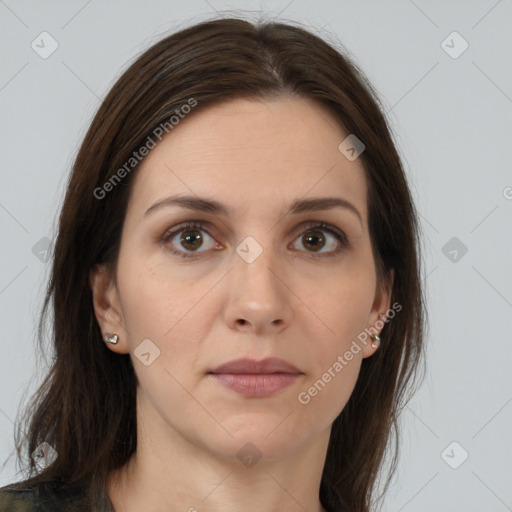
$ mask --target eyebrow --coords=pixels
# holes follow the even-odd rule
[[[195,211],[223,215],[227,217],[230,215],[231,209],[222,203],[212,199],[186,195],[187,196],[171,196],[163,199],[155,203],[145,212],[144,217],[163,208],[175,206]],[[351,212],[357,216],[362,226],[363,220],[361,215],[357,208],[350,202],[340,197],[318,197],[320,198],[299,199],[295,200],[291,205],[286,214],[298,214],[310,212],[321,211],[337,208],[341,208]]]

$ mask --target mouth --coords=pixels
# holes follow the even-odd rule
[[[219,366],[209,372],[215,374],[272,374],[277,373],[298,374],[302,373],[292,364],[282,359],[273,357],[260,360],[261,361],[246,358],[230,361]]]
[[[298,370],[295,366],[288,362],[278,358],[270,358],[260,361],[249,359],[240,359],[226,363],[207,373],[215,380],[223,386],[247,397],[264,397],[273,395],[279,391],[295,383],[304,373]]]

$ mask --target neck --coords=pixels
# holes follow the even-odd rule
[[[148,419],[146,414],[143,428],[138,428],[138,443],[136,452],[125,466],[112,473],[107,484],[107,491],[115,512],[128,512],[144,510],[148,512],[202,512],[206,510],[210,512],[261,512],[261,510],[287,512],[326,512],[319,500],[320,481],[328,445],[330,430],[321,432],[308,444],[286,454],[281,446],[272,447],[268,442],[263,453],[249,444],[240,456],[240,448],[246,444],[230,439],[230,443],[236,447],[228,456],[223,455],[223,450],[213,451],[196,440],[185,437],[160,418]],[[271,455],[279,450],[279,458]]]

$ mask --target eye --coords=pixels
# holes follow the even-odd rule
[[[328,224],[323,223],[311,222],[306,227],[306,231],[301,235],[300,242],[303,246],[311,250],[306,251],[313,257],[325,257],[334,256],[341,252],[344,248],[348,246],[348,240],[344,232]],[[328,250],[319,252],[326,247]],[[331,240],[329,244],[329,238],[330,236]],[[326,232],[329,237],[325,236]],[[329,245],[331,248],[329,251]]]
[[[211,249],[215,250],[219,250],[224,247],[214,240],[205,230],[205,223],[198,221],[183,224],[172,229],[166,232],[162,238],[162,242],[169,245],[171,253],[182,258],[191,258],[200,256],[196,253],[206,252]],[[300,241],[305,248],[310,249],[306,252],[313,257],[321,257],[334,256],[342,251],[349,243],[345,233],[337,228],[328,224],[315,222],[310,223],[301,227],[302,231]],[[180,250],[176,248],[179,246],[186,250]],[[327,247],[326,251],[321,250]],[[200,248],[205,249],[200,252]],[[202,233],[207,234],[204,237]]]
[[[206,233],[206,237],[212,240],[211,242],[206,244],[206,250],[213,248],[217,250],[223,247],[212,239],[213,238],[205,231],[203,222],[190,222],[177,227],[171,231],[166,233],[162,239],[165,243],[170,241],[171,249],[170,249],[173,254],[184,258],[191,257],[195,257],[194,253],[206,251],[198,251],[197,249],[203,246],[205,238],[201,233],[202,232]],[[191,254],[184,251],[172,249],[179,243],[185,250],[193,251]]]

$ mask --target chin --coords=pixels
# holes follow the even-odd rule
[[[252,421],[244,425],[239,425],[236,431],[225,425],[226,429],[233,437],[224,432],[216,437],[214,441],[210,436],[206,441],[211,451],[215,452],[220,456],[225,458],[227,453],[229,459],[239,459],[248,456],[255,458],[262,458],[269,461],[276,460],[293,455],[296,451],[300,450],[309,439],[314,437],[313,432],[309,437],[306,432],[300,432],[295,426],[293,436],[286,429],[280,430],[279,421],[266,422],[262,420],[258,422]]]

